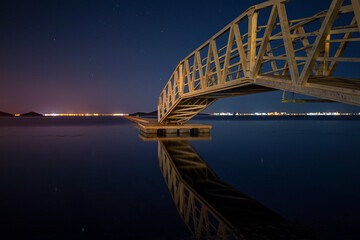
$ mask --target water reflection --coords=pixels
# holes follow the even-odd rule
[[[174,141],[162,140],[158,142],[158,155],[160,168],[164,178],[179,214],[196,239],[299,239],[294,232],[289,230],[284,219],[274,212],[232,187],[225,183],[219,178],[186,140],[180,140]]]

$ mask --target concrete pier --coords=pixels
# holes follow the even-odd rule
[[[146,138],[172,138],[195,137],[200,137],[205,138],[210,137],[210,130],[212,127],[211,125],[207,125],[195,123],[186,123],[182,125],[163,125],[158,123],[156,119],[144,118],[138,117],[126,116],[126,118],[136,124],[140,131],[140,135]]]

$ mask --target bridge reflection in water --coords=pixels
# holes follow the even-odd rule
[[[158,142],[158,155],[160,168],[164,178],[179,214],[196,239],[305,239],[294,232],[290,230],[283,218],[274,212],[232,187],[222,181],[212,170],[198,154],[190,144],[185,140],[169,141],[163,140]]]

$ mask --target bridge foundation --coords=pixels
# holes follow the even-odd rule
[[[212,127],[211,125],[207,125],[195,123],[186,123],[182,125],[163,125],[158,123],[156,119],[143,118],[137,117],[126,116],[126,118],[136,124],[140,131],[140,135],[146,138],[174,138],[195,137],[199,137],[203,138],[210,137],[210,130]]]
[[[167,129],[163,130],[165,131],[165,136],[168,137],[174,137],[178,136],[178,129],[174,128],[169,128],[171,129]]]
[[[191,136],[191,129],[186,128],[184,129],[179,129],[179,136],[184,137]]]

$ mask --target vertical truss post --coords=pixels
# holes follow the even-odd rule
[[[355,17],[359,31],[360,31],[360,0],[351,0],[352,4],[352,5],[354,12]]]
[[[329,68],[329,61],[326,59],[329,58],[330,44],[330,42],[325,42],[324,51],[324,55],[325,59],[323,63],[323,70],[322,74],[325,76],[327,75]],[[329,34],[326,39],[326,41],[329,41],[331,35]]]
[[[245,76],[249,78],[253,78],[254,74],[253,70],[254,68],[256,56],[256,41],[257,33],[256,35],[257,28],[257,24],[258,12],[254,10],[252,10],[252,11],[248,13],[248,38],[247,59],[248,63],[247,70],[249,70],[245,74]]]
[[[211,57],[212,51],[212,47],[211,40],[208,45],[208,52],[206,65],[205,72],[204,80],[205,84],[204,85],[204,89],[208,87],[209,78],[210,66]]]
[[[230,59],[231,49],[233,44],[234,36],[234,32],[233,30],[234,26],[231,26],[229,29],[229,33],[227,45],[226,50],[224,63],[223,68],[223,74],[221,80],[221,84],[226,82],[226,81],[228,70],[229,63]]]
[[[183,97],[182,96],[184,92],[184,72],[183,63],[182,61],[179,65],[178,72],[179,70],[179,97]]]
[[[253,76],[255,80],[256,78],[256,77],[260,71],[262,64],[263,58],[266,51],[267,47],[269,43],[270,36],[277,18],[277,6],[275,5],[273,5],[265,31],[263,37],[258,54],[256,61],[253,68]]]
[[[290,30],[284,2],[277,1],[277,6],[280,24],[284,43],[288,64],[292,82],[293,84],[297,84],[299,78],[299,74],[297,64],[295,58],[294,47],[292,42]]]
[[[245,75],[246,75],[247,69],[247,63],[245,51],[243,45],[241,36],[239,28],[237,24],[236,23],[233,27],[235,39],[236,40],[237,48],[239,53],[242,70],[244,74]],[[239,64],[238,71],[239,71],[238,74],[240,77],[240,71],[241,69]]]
[[[163,103],[164,107],[164,114],[165,112],[168,108],[167,89],[164,91]]]
[[[187,83],[189,91],[190,92],[192,93],[191,83],[190,72],[189,62],[187,58],[184,63],[185,63],[185,70],[187,79]]]
[[[191,85],[192,92],[194,91],[196,86],[195,85],[196,72],[197,68],[197,60],[196,53],[194,53],[193,56],[194,59],[192,68],[192,72]]]
[[[217,76],[217,83],[219,86],[221,79],[221,71],[219,59],[218,55],[218,51],[216,45],[215,38],[212,42],[211,40],[212,49],[212,53],[214,58],[215,63],[215,67]]]
[[[162,111],[161,108],[162,103],[161,102],[161,95],[158,102],[157,111],[158,120],[161,119],[162,116],[160,111]]]
[[[173,87],[172,89],[172,84],[170,80],[168,84],[168,88],[169,102],[169,109],[170,107],[170,103],[173,102],[173,96],[172,91]]]
[[[205,89],[203,88],[204,78],[202,68],[202,66],[200,52],[198,51],[195,52],[195,57],[198,64],[197,65],[199,73],[200,83],[200,89]]]

